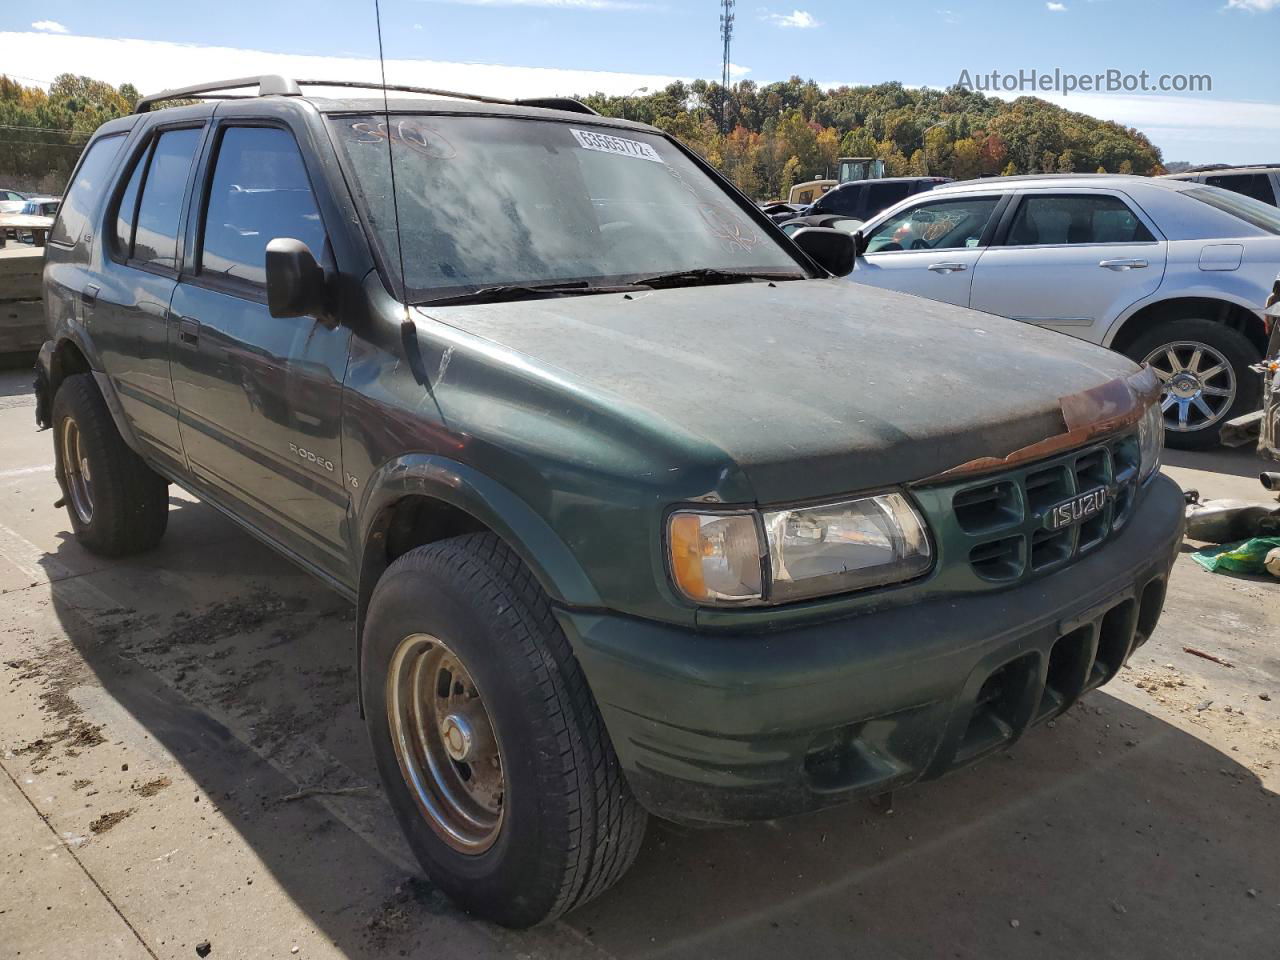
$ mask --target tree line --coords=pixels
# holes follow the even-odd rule
[[[1007,101],[962,89],[908,88],[897,82],[823,90],[813,80],[792,79],[762,86],[746,80],[725,89],[720,84],[699,80],[624,97],[595,93],[580,99],[604,115],[648,122],[680,138],[753,198],[784,197],[794,183],[835,176],[837,156],[869,156],[884,159],[888,176],[933,175],[964,179],[985,175],[1087,172],[1154,174],[1165,172],[1160,151],[1140,131],[1067,110],[1033,96]]]
[[[961,89],[908,88],[897,82],[823,90],[813,80],[792,79],[762,86],[746,80],[726,87],[699,79],[629,96],[593,94],[580,98],[603,114],[651,123],[682,140],[754,198],[784,197],[794,183],[835,175],[838,156],[869,156],[883,158],[889,176],[934,175],[964,179],[978,176],[1043,172],[1100,172],[1154,174],[1164,172],[1160,151],[1140,131],[1067,110],[1031,96],[1008,101]],[[132,112],[140,94],[130,83],[119,86],[65,72],[57,77],[47,92],[0,75],[0,183],[59,193],[89,135],[104,121]]]
[[[35,86],[26,86],[7,76],[0,75],[0,183],[8,187],[56,194],[61,192],[83,147],[94,130],[104,122],[132,112],[140,93],[129,83],[118,87],[86,77],[65,73],[58,76],[47,91]]]

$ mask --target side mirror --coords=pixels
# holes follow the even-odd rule
[[[855,253],[855,258],[864,255],[868,248],[869,243],[869,239],[860,229],[853,234]]]
[[[791,238],[808,256],[834,276],[846,276],[853,270],[855,261],[855,238],[836,229],[824,227],[806,227],[796,231]]]
[[[324,270],[317,262],[312,252],[304,242],[291,238],[275,238],[267,243],[265,265],[268,307],[271,317],[295,317],[321,314],[324,310],[326,286]]]

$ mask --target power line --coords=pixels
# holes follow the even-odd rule
[[[79,150],[83,149],[84,143],[52,143],[44,141],[14,140],[6,140],[0,141],[0,148],[10,144],[33,145],[47,147],[52,147],[71,148]]]
[[[88,137],[92,134],[85,132],[79,132],[69,128],[54,128],[39,126],[0,124],[0,129],[19,130],[56,133],[71,136]]]

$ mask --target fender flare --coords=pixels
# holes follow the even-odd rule
[[[386,566],[375,559],[381,547],[379,538],[386,532],[378,527],[396,502],[408,496],[430,497],[461,510],[501,537],[520,557],[555,604],[596,609],[603,605],[592,582],[568,546],[539,514],[511,490],[468,465],[441,456],[425,454],[405,454],[386,462],[366,481],[366,490],[350,528],[357,533],[352,555],[359,558],[356,631],[357,672],[361,669],[363,630],[369,599]]]
[[[75,321],[59,323],[55,339],[48,341],[42,346],[38,355],[38,362],[46,377],[45,386],[48,392],[49,410],[51,415],[53,397],[66,373],[54,370],[54,357],[66,342],[75,347],[84,358],[89,367],[89,372],[103,397],[116,428],[128,447],[143,457],[143,451],[133,431],[132,426],[123,409],[113,383],[105,372],[85,331]]]
[[[1111,323],[1104,336],[1102,345],[1111,348],[1117,336],[1127,322],[1135,315],[1145,309],[1167,302],[1185,299],[1205,299],[1222,301],[1247,310],[1261,320],[1263,314],[1257,305],[1240,296],[1217,288],[1204,287],[1180,290],[1175,294],[1168,291],[1157,291],[1151,295],[1132,304]]]

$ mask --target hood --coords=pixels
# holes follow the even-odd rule
[[[1137,369],[1130,360],[1105,349],[1015,321],[840,279],[693,287],[658,291],[423,309],[424,314],[517,353],[601,395],[647,412],[659,430],[664,423],[713,445],[745,473],[761,503],[834,495],[919,480],[981,457],[999,457],[1065,431],[1059,398],[1093,388]]]

